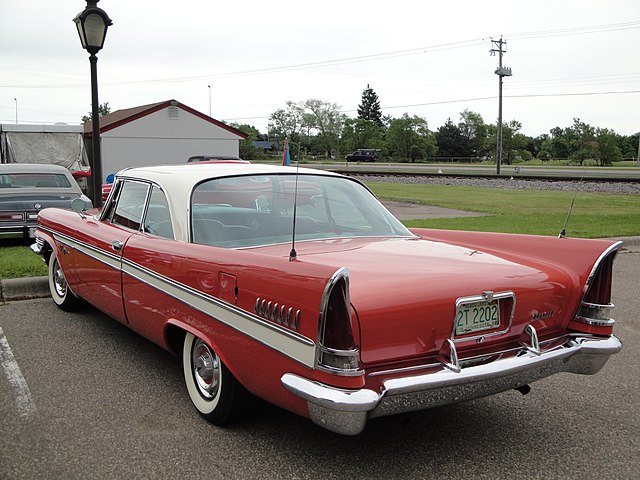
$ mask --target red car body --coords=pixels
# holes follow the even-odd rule
[[[463,401],[515,388],[526,394],[529,383],[559,372],[595,374],[622,345],[612,332],[614,322],[610,317],[612,264],[621,242],[470,232],[417,229],[409,231],[387,212],[366,188],[353,179],[314,170],[244,164],[200,165],[138,168],[120,172],[103,210],[80,213],[55,208],[40,212],[35,249],[49,264],[52,298],[61,308],[72,309],[81,298],[166,349],[182,356],[186,385],[195,408],[208,420],[221,425],[237,416],[245,391],[306,417],[323,427],[342,434],[359,434],[369,418]]]

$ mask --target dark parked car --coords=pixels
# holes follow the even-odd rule
[[[353,161],[357,162],[361,161],[368,162],[373,162],[379,159],[379,154],[380,150],[376,149],[360,149],[353,153],[345,157],[346,161]]]
[[[38,212],[42,209],[49,207],[70,208],[72,199],[81,198],[88,209],[92,207],[91,200],[83,194],[77,182],[66,168],[58,165],[26,164],[0,164],[0,235],[7,234],[22,233],[24,237],[33,236],[33,231],[36,225]]]
[[[249,163],[236,156],[226,155],[196,155],[188,158],[188,163],[199,162],[205,162],[226,163],[224,162],[235,163],[237,162],[242,163]]]

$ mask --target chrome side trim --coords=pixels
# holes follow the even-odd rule
[[[152,287],[221,322],[300,363],[313,369],[316,343],[304,336],[274,323],[266,321],[246,311],[193,288],[178,282],[124,259],[122,271],[134,278]]]
[[[48,228],[39,226],[38,228],[51,234],[55,241],[79,251],[104,264],[119,270],[121,269],[121,256],[107,252],[86,243],[78,241],[71,237]]]
[[[313,368],[315,364],[316,352],[316,344],[310,339],[298,333],[274,323],[270,322],[237,307],[167,277],[117,255],[111,254],[62,234],[47,230],[53,234],[55,240],[67,245],[96,260],[110,267],[120,271],[170,296],[273,349],[298,362],[309,368]]]
[[[364,429],[367,419],[399,413],[412,411],[479,398],[519,387],[560,372],[566,372],[588,375],[597,373],[604,365],[610,356],[619,352],[623,344],[614,336],[605,338],[591,335],[569,335],[563,338],[564,343],[553,346],[537,355],[524,346],[509,356],[499,356],[496,360],[464,367],[457,373],[442,365],[420,375],[410,375],[390,376],[382,382],[382,388],[379,392],[368,388],[350,390],[338,388],[288,373],[281,376],[281,383],[289,391],[307,401],[310,418],[317,424],[329,430],[346,435],[357,435]]]

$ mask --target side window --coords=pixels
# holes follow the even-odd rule
[[[175,239],[172,227],[171,218],[168,203],[165,194],[160,188],[153,186],[151,192],[149,203],[143,226],[143,231],[155,235],[171,239]]]
[[[112,188],[114,188],[108,204],[105,204],[102,216],[102,219],[108,222],[111,222],[114,214],[118,196],[120,188],[123,182],[117,181]]]
[[[139,230],[147,196],[149,185],[143,183],[131,181],[125,181],[121,186],[112,223],[135,230]]]

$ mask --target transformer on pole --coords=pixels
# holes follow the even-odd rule
[[[499,66],[494,72],[499,78],[499,106],[498,110],[497,133],[496,171],[496,175],[500,175],[500,171],[502,160],[502,87],[503,77],[508,76],[512,76],[511,68],[502,66],[502,56],[506,51],[506,43],[501,36],[499,40],[491,40],[495,47],[490,50],[490,54],[494,56],[497,51],[499,59]]]

